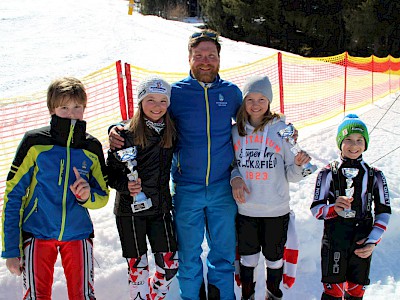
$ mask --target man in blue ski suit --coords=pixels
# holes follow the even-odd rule
[[[178,242],[179,269],[178,276],[182,300],[206,300],[206,289],[209,300],[234,300],[234,267],[236,243],[235,222],[237,207],[232,195],[230,183],[230,170],[234,157],[231,135],[232,118],[235,118],[242,101],[242,94],[239,88],[232,83],[221,79],[218,74],[220,65],[220,45],[217,33],[210,30],[205,30],[191,34],[188,45],[190,72],[188,77],[172,85],[169,111],[175,123],[178,135],[178,141],[172,164],[174,219]],[[207,260],[208,269],[207,288],[203,277],[203,267],[201,257],[205,232],[209,249]],[[120,148],[123,144],[123,139],[118,133],[121,127],[110,130],[110,148]],[[139,182],[136,191],[141,191]]]
[[[188,46],[189,52],[190,76],[172,85],[170,113],[176,124],[178,135],[178,142],[172,165],[172,175],[175,191],[173,195],[174,213],[178,241],[179,263],[178,277],[182,300],[205,299],[205,286],[203,278],[203,268],[201,259],[203,238],[205,231],[209,248],[207,260],[208,270],[207,281],[208,299],[235,299],[234,288],[235,232],[235,221],[237,206],[232,196],[230,184],[230,167],[234,157],[231,136],[231,124],[242,101],[242,95],[240,89],[232,83],[221,79],[218,74],[220,63],[220,45],[216,32],[205,30],[194,34],[190,37]]]

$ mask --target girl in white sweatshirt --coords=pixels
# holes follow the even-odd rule
[[[243,103],[237,114],[237,121],[232,130],[232,134],[236,163],[231,175],[232,193],[238,205],[237,227],[238,239],[238,248],[240,257],[240,276],[242,284],[242,299],[254,299],[255,284],[254,279],[254,270],[259,260],[260,250],[266,259],[267,269],[267,299],[282,299],[283,294],[279,287],[282,280],[283,270],[283,254],[287,236],[290,207],[289,182],[296,182],[302,179],[302,165],[307,164],[311,159],[306,152],[301,151],[295,156],[291,150],[292,146],[286,139],[282,139],[278,132],[286,127],[285,116],[270,112],[270,104],[273,97],[270,80],[265,76],[255,76],[249,78],[246,82],[243,89]]]

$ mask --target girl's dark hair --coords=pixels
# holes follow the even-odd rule
[[[243,100],[242,104],[238,110],[236,119],[239,136],[246,136],[246,130],[245,126],[249,121],[249,116],[245,108],[245,100]],[[265,113],[261,123],[254,129],[254,133],[255,132],[263,130],[266,125],[272,120],[276,118],[280,119],[281,115],[277,113],[271,112],[269,107],[267,111]]]
[[[146,131],[151,129],[146,126],[145,115],[142,107],[142,103],[138,103],[138,109],[131,120],[129,126],[128,130],[134,133],[134,144],[143,148],[146,147],[148,142],[146,136]],[[174,141],[176,138],[176,131],[174,123],[171,118],[167,110],[163,118],[164,118],[165,127],[163,132],[161,141],[160,142],[160,146],[163,148],[169,148],[173,147]]]

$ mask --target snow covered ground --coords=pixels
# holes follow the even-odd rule
[[[65,75],[83,77],[118,60],[148,69],[169,72],[188,72],[187,47],[188,36],[197,29],[193,24],[174,21],[167,21],[157,17],[135,14],[128,16],[128,1],[118,0],[35,0],[1,0],[0,5],[0,74],[1,98],[28,94],[45,89],[54,77]],[[399,150],[395,150],[400,144],[400,105],[394,94],[385,99],[356,112],[366,122],[370,132],[370,143],[365,156],[366,161],[382,170],[387,178],[390,189],[393,214],[387,231],[374,253],[370,277],[372,282],[363,299],[400,299],[400,289],[400,236],[397,231],[400,226],[399,216],[400,192],[400,171]],[[296,283],[291,290],[284,290],[284,298],[290,300],[306,300],[319,299],[322,289],[320,282],[320,242],[323,224],[312,217],[309,209],[312,199],[316,173],[297,184],[291,184],[292,207],[296,214],[297,226],[300,242],[300,256]],[[126,263],[122,257],[118,236],[112,211],[113,203],[113,197],[104,209],[91,212],[95,228],[95,254],[96,258],[95,285],[97,299],[102,300],[128,299]],[[325,123],[301,129],[299,144],[312,155],[314,163],[321,167],[338,156],[335,140],[337,124],[341,121],[340,117]],[[239,66],[274,54],[277,50],[251,45],[222,38],[221,69]],[[6,268],[4,259],[0,259],[0,300],[22,299],[22,282],[20,277],[11,276]],[[67,300],[64,275],[59,260],[55,270],[53,293],[53,300]],[[259,266],[257,275],[256,300],[263,299],[265,286],[263,268]],[[180,300],[178,282],[174,279],[168,299]],[[150,256],[151,267],[154,271],[154,262]],[[205,254],[208,249],[204,243]]]

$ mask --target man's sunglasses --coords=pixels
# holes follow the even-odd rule
[[[214,40],[218,40],[218,34],[210,32],[203,31],[201,32],[197,32],[192,34],[190,38],[191,39],[195,39],[203,37],[207,37]]]

